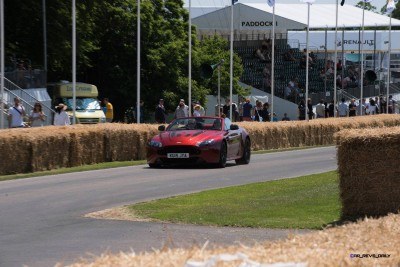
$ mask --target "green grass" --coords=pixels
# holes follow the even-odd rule
[[[166,221],[205,225],[249,227],[280,228],[294,228],[321,229],[324,225],[338,220],[340,216],[340,204],[337,172],[333,171],[325,173],[281,180],[231,187],[153,201],[145,203],[136,204],[129,207],[136,215]]]
[[[30,173],[16,174],[0,176],[0,181],[12,180],[19,179],[35,177],[41,176],[52,175],[77,172],[88,171],[111,168],[132,166],[144,164],[148,161],[143,160],[139,161],[130,161],[112,162],[108,162],[90,165],[76,166],[78,167],[63,168],[45,171]]]

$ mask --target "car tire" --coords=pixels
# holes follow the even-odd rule
[[[235,160],[236,164],[249,164],[251,155],[251,143],[249,138],[246,138],[246,140],[244,144],[243,150],[243,154],[241,158]]]
[[[226,167],[227,157],[227,145],[225,141],[224,140],[221,144],[220,153],[219,161],[217,165],[218,168],[224,168]]]

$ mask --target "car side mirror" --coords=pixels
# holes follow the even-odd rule
[[[165,129],[165,125],[160,125],[158,128],[158,129],[160,132],[165,131],[166,127]]]
[[[239,126],[234,124],[231,124],[230,126],[230,130],[238,130],[239,128]]]

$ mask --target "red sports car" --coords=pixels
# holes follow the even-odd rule
[[[176,119],[169,124],[167,128],[162,125],[158,128],[160,133],[151,139],[147,148],[147,161],[150,167],[153,168],[171,164],[200,163],[213,164],[224,169],[228,160],[235,160],[237,164],[247,164],[250,162],[251,150],[251,142],[248,133],[237,125],[231,124],[229,119],[213,117],[188,117]]]

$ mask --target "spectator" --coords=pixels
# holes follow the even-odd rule
[[[281,120],[284,121],[290,121],[290,119],[287,115],[287,113],[284,113],[284,115]]]
[[[310,120],[312,120],[314,116],[314,114],[312,104],[311,98],[309,98],[307,102],[308,118]]]
[[[278,122],[278,118],[277,113],[274,112],[273,115],[272,121],[274,122]]]
[[[325,118],[325,108],[324,101],[322,98],[316,106],[316,112],[317,118]]]
[[[263,109],[262,107],[261,113],[259,110],[259,114],[262,118],[262,121],[267,122],[269,122],[271,119],[270,118],[269,105],[267,102],[263,104]]]
[[[106,122],[107,122],[111,123],[113,120],[113,105],[110,103],[108,98],[104,98],[103,100],[105,104],[106,108],[106,114],[105,112],[106,118]]]
[[[305,120],[306,108],[305,104],[304,99],[301,99],[298,105],[298,116],[299,120]]]
[[[328,118],[329,117],[329,113],[328,102],[325,101],[324,103],[325,109],[325,118]]]
[[[341,117],[347,117],[348,113],[348,107],[346,103],[345,102],[345,98],[343,98],[342,97],[341,102],[338,106],[338,116]]]
[[[295,57],[294,56],[294,51],[291,49],[288,50],[288,51],[284,53],[284,60],[287,61],[297,61]]]
[[[369,107],[369,114],[372,115],[376,115],[377,113],[378,108],[377,107],[376,103],[374,99],[370,98]]]
[[[329,117],[333,117],[331,118],[335,117],[335,111],[334,113],[335,109],[334,100],[332,100],[328,106],[328,113]]]
[[[387,109],[386,97],[382,97],[384,96],[382,94],[379,99],[379,109],[380,107],[379,113],[383,114],[386,113]]]
[[[201,105],[199,101],[195,101],[195,104],[199,106],[199,110],[200,116],[205,116],[205,110],[203,106]]]
[[[337,71],[341,71],[343,66],[342,67],[342,62],[340,59],[336,65],[337,67]]]
[[[250,104],[250,99],[246,99],[246,101],[243,105],[243,118],[242,116],[243,121],[249,121],[253,120],[251,118],[251,111],[253,107],[251,103]]]
[[[199,117],[201,116],[200,109],[201,106],[197,104],[194,106],[193,115],[195,117]]]
[[[42,105],[38,102],[37,101],[34,105],[34,107],[30,114],[29,118],[30,126],[33,127],[42,127],[45,120],[45,115],[42,110]]]
[[[164,101],[163,99],[159,99],[159,104],[157,106],[155,110],[155,121],[158,123],[166,123],[166,117],[167,113],[165,108],[164,105]]]
[[[189,115],[189,109],[187,105],[185,105],[185,103],[184,99],[180,99],[179,105],[177,107],[175,111],[174,118],[181,118],[188,117]]]
[[[140,115],[140,123],[144,123],[144,101],[142,100],[141,99],[139,103]],[[136,111],[137,113],[137,108],[135,108],[134,112],[135,116],[133,117],[135,117],[135,121],[137,121],[137,116]]]
[[[261,110],[262,112],[263,106],[263,105],[261,101],[257,100],[256,101],[256,106],[254,108],[254,114],[253,112],[254,117],[254,121],[260,122],[261,120],[262,122]]]
[[[54,119],[54,125],[59,126],[63,126],[70,125],[70,119],[68,115],[65,110],[67,109],[67,106],[61,103],[56,107],[56,111]]]
[[[20,104],[21,100],[17,97],[15,97],[14,100],[14,106],[9,108],[8,115],[9,128],[19,128],[24,127],[23,118],[26,115],[24,107]]]
[[[394,100],[392,95],[389,95],[388,108],[389,114],[394,114],[395,112],[396,101]]]
[[[356,116],[357,106],[355,103],[355,99],[351,99],[351,101],[348,107],[349,109],[349,117],[351,117]]]

